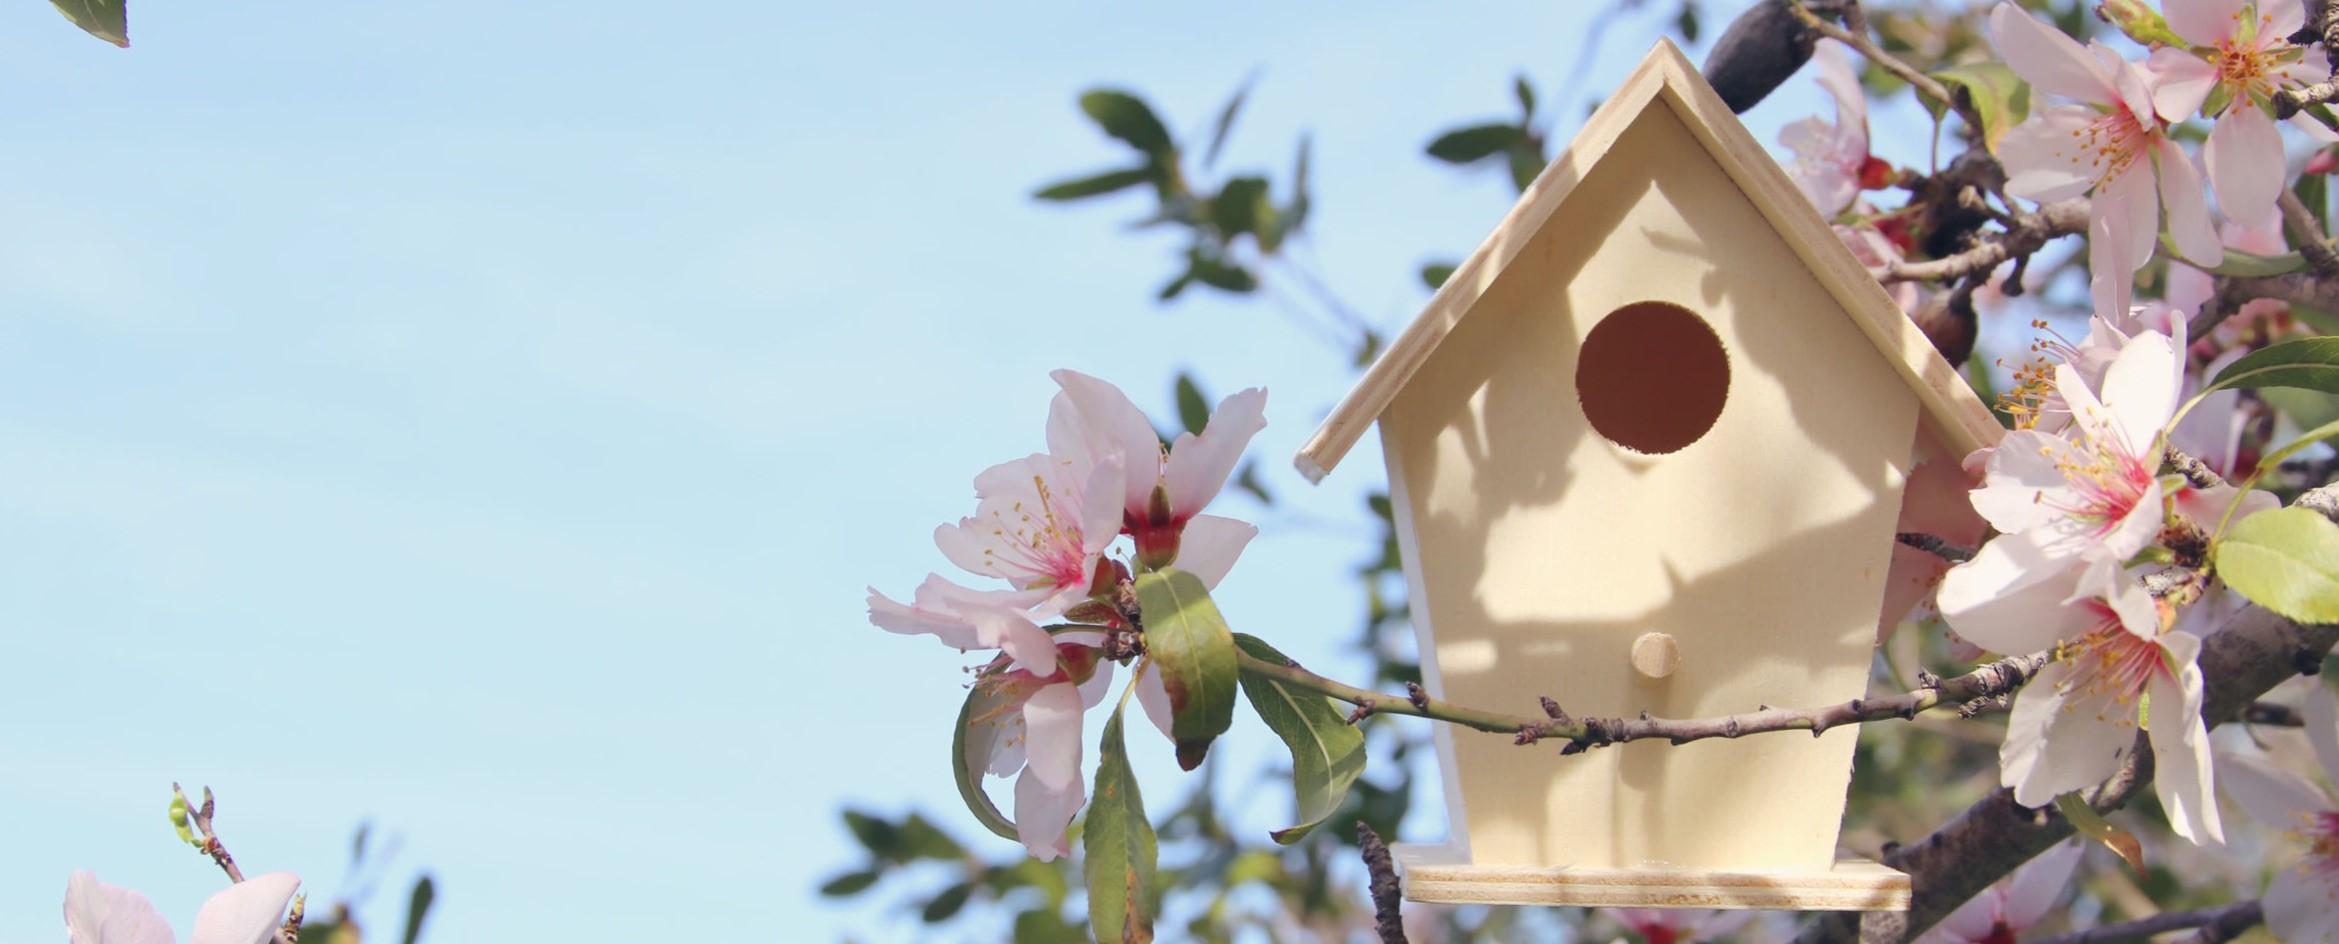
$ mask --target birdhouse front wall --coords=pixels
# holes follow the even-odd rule
[[[1548,173],[1582,179],[1435,350],[1380,417],[1427,682],[1435,693],[1466,704],[1530,713],[1545,694],[1576,715],[1693,717],[1848,700],[1862,694],[1920,405],[1894,368],[1659,97],[1601,155],[1570,154]],[[1849,726],[1818,738],[1784,733],[1686,744],[1634,743],[1561,758],[1554,746],[1518,747],[1505,738],[1439,728],[1455,842],[1478,865],[1699,868],[1738,871],[1825,871],[1833,862],[1856,734]],[[1649,318],[1669,305],[1696,317],[1719,344],[1723,378],[1674,333],[1675,361],[1640,350],[1626,370],[1583,370],[1586,347],[1626,357],[1592,335],[1605,319]],[[1636,411],[1605,407],[1612,433],[1651,437],[1638,452],[1593,427],[1586,401],[1622,397],[1658,415],[1663,429],[1631,429]],[[1678,667],[1663,680],[1636,673],[1629,659],[1635,639],[1654,631],[1673,637]],[[1718,382],[1718,411],[1701,431],[1689,427]]]

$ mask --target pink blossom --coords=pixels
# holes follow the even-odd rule
[[[70,944],[172,944],[175,939],[171,928],[147,898],[137,892],[101,882],[88,870],[71,874],[64,902],[64,916]],[[289,871],[264,874],[235,884],[211,896],[197,913],[191,944],[262,944],[272,938],[301,881]]]
[[[2183,257],[2205,265],[2221,263],[2224,252],[2211,225],[2201,181],[2191,159],[2170,139],[2156,110],[2149,75],[2100,44],[2085,46],[2004,1],[1991,11],[1987,28],[1992,45],[2009,66],[2041,92],[2072,99],[2078,104],[2055,105],[2006,133],[1998,154],[2008,174],[2007,193],[2041,202],[2091,195],[2088,237],[2095,309],[2107,315],[2128,311],[2134,273],[2151,260],[2165,207],[2170,235]]]
[[[2226,248],[2261,255],[2278,255],[2288,251],[2278,211],[2271,209],[2251,222],[2235,218],[2229,208],[2227,221],[2220,229],[2223,244]],[[2214,278],[2209,273],[2180,261],[2172,261],[2169,266],[2165,296],[2169,305],[2188,315],[2197,314],[2214,296]],[[2264,300],[2253,300],[2250,305]]]
[[[1844,46],[1833,39],[1820,40],[1812,58],[1818,70],[1817,82],[1833,96],[1836,119],[1831,123],[1812,115],[1782,129],[1778,140],[1796,156],[1787,172],[1824,218],[1833,219],[1849,208],[1860,191],[1870,186],[1869,176],[1883,176],[1881,162],[1871,169],[1865,94],[1851,66]]]
[[[2339,944],[2339,805],[2330,793],[2289,770],[2252,755],[2231,752],[2219,757],[2219,778],[2227,792],[2257,821],[2284,831],[2305,848],[2297,863],[2275,875],[2261,899],[2267,928],[2287,944]],[[2329,689],[2316,683],[2302,706],[2307,737],[2329,784],[2339,784],[2339,704]]]
[[[2022,932],[2040,923],[2063,893],[2084,853],[2084,846],[2076,839],[2052,846],[1947,915],[1917,940],[1917,944],[2013,944]]]
[[[2049,603],[2045,594],[2029,593],[1955,614],[1945,612],[1958,633],[1991,651],[2023,653],[2052,648],[2059,652],[2016,696],[2001,751],[2001,781],[2025,807],[2042,807],[2063,794],[2090,787],[2116,772],[2133,749],[2137,728],[2147,730],[2157,764],[2154,786],[2176,834],[2197,842],[2222,842],[2222,827],[2212,798],[2209,744],[2201,717],[2202,679],[2197,663],[2201,640],[2190,633],[2164,629],[2161,610],[2132,573],[2100,555],[2082,564],[2076,588],[2059,604]],[[1991,542],[1993,546],[2022,536],[2010,535]]]
[[[1021,666],[1034,669],[1048,668],[1056,657],[1051,637],[1024,612],[1027,595],[1011,591],[978,591],[961,586],[932,573],[917,589],[911,604],[904,605],[870,588],[866,599],[871,623],[897,635],[934,635],[945,644],[962,651],[999,649]]]
[[[2273,210],[2285,177],[2284,149],[2270,112],[2272,94],[2281,88],[2314,82],[2330,75],[2327,61],[2319,51],[2312,55],[2286,41],[2305,21],[2300,0],[2166,0],[2165,11],[2169,28],[2192,47],[2159,47],[2149,57],[2146,68],[2158,78],[2152,97],[2158,113],[2168,121],[2182,121],[2208,104],[2218,115],[2202,153],[2221,207],[2231,219],[2258,219]]]
[[[1182,433],[1164,450],[1151,422],[1116,386],[1068,369],[1052,373],[1063,390],[1051,406],[1048,428],[1049,452],[1083,471],[1118,455],[1127,469],[1122,506],[1122,529],[1135,540],[1139,560],[1149,567],[1163,567],[1179,559],[1181,535],[1216,496],[1235,469],[1249,441],[1265,426],[1265,390],[1252,387],[1225,398],[1212,413],[1200,434]]]
[[[988,748],[988,774],[999,777],[1016,776],[1013,816],[1020,839],[1033,856],[1048,862],[1069,852],[1066,830],[1086,799],[1081,768],[1084,711],[1101,701],[1109,688],[1113,663],[1100,657],[1100,634],[1066,633],[1056,639],[1057,661],[1045,673],[1017,667],[1004,658],[988,667],[976,683],[986,710],[968,721],[967,739]]]
[[[1119,533],[1123,464],[1117,454],[1088,465],[1042,453],[988,468],[975,479],[979,504],[975,515],[936,528],[935,544],[954,564],[971,573],[1004,580],[1037,611],[1050,616],[1087,597],[1105,551]]]

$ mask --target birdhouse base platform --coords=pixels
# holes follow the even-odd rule
[[[1858,858],[1840,859],[1828,871],[1799,873],[1727,872],[1680,869],[1610,869],[1475,865],[1445,845],[1397,844],[1391,848],[1406,899],[1426,903],[1838,911],[1907,911],[1911,898],[1909,876],[1877,862]]]

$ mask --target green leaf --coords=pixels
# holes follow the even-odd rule
[[[1209,402],[1189,373],[1181,372],[1176,379],[1174,394],[1181,423],[1186,431],[1199,435],[1205,427],[1210,413]]]
[[[1464,164],[1484,159],[1505,151],[1526,135],[1520,126],[1504,124],[1484,124],[1450,131],[1433,140],[1425,149],[1430,156],[1449,163]]]
[[[961,882],[945,889],[927,902],[921,913],[922,920],[927,923],[937,923],[948,920],[960,911],[968,901],[974,888],[973,882]]]
[[[1523,124],[1533,119],[1536,107],[1536,95],[1525,73],[1520,73],[1514,77],[1514,94],[1521,108]]]
[[[1157,292],[1157,300],[1163,302],[1171,301],[1184,292],[1196,279],[1194,269],[1190,268],[1165,284]]]
[[[982,788],[981,779],[989,766],[995,740],[988,735],[970,740],[968,736],[971,719],[983,719],[986,723],[1000,712],[1014,710],[1008,698],[998,693],[997,687],[978,684],[971,689],[956,722],[952,748],[953,771],[962,799],[979,822],[994,834],[1006,839],[1021,842],[1015,824],[996,807]]]
[[[2222,261],[2215,266],[2205,266],[2183,258],[2167,235],[2160,236],[2160,247],[2165,256],[2214,275],[2251,278],[2283,275],[2303,269],[2307,263],[2299,252],[2291,252],[2268,256],[2227,248]]]
[[[2263,348],[2239,359],[2221,372],[2204,388],[2204,392],[2232,388],[2293,387],[2339,394],[2339,337],[2313,337],[2283,342]]]
[[[1268,205],[1268,181],[1251,175],[1228,180],[1211,203],[1212,221],[1221,234],[1230,239],[1240,234],[1257,232],[1262,219],[1273,215],[1272,207]]]
[[[1548,162],[1541,152],[1540,144],[1531,138],[1523,138],[1509,149],[1509,168],[1515,188],[1523,193],[1540,174]]]
[[[1166,165],[1174,158],[1174,143],[1166,128],[1147,104],[1133,94],[1113,89],[1095,89],[1083,94],[1078,101],[1082,110],[1107,133]]]
[[[420,937],[426,919],[435,901],[435,884],[431,876],[426,874],[417,879],[410,893],[405,925],[402,935],[402,944],[414,944]]]
[[[893,824],[880,817],[859,811],[848,809],[842,812],[842,817],[851,832],[870,854],[880,859],[891,860],[898,859],[902,847],[900,832]]]
[[[2133,835],[2111,824],[2075,794],[2064,794],[2055,799],[2056,806],[2071,823],[2078,834],[2102,844],[2126,862],[2140,875],[2145,874],[2145,866],[2141,844]]]
[[[874,868],[839,874],[819,887],[819,894],[826,897],[848,897],[859,894],[873,885],[880,877],[880,872]]]
[[[2328,186],[2329,176],[2325,174],[2302,174],[2293,187],[2293,192],[2314,217],[2324,230],[2328,231],[2330,224],[2329,190]]]
[[[128,48],[126,0],[52,0],[55,7],[68,19],[93,37],[123,48]]]
[[[1953,94],[1963,94],[1982,124],[1980,129],[1985,147],[1993,152],[2006,131],[2020,123],[2028,116],[2030,89],[2006,64],[1986,61],[1948,68],[1931,73],[1932,77],[1951,88]],[[1938,104],[1929,102],[1928,106],[1939,117]]]
[[[1159,672],[1172,712],[1172,733],[1181,767],[1190,771],[1200,764],[1211,742],[1230,727],[1239,671],[1237,652],[1231,632],[1199,578],[1182,570],[1168,568],[1142,573],[1134,583],[1153,669]]]
[[[1350,787],[1366,766],[1364,736],[1325,695],[1290,686],[1270,677],[1245,674],[1240,676],[1242,691],[1263,721],[1283,740],[1292,755],[1298,824],[1270,833],[1275,842],[1287,845],[1297,842],[1341,807]],[[1238,633],[1234,638],[1241,652],[1276,665],[1291,661],[1264,641]]]
[[[1192,259],[1190,275],[1195,281],[1232,293],[1243,294],[1255,291],[1258,286],[1257,277],[1246,269],[1212,257],[1198,256]]]
[[[1675,20],[1675,26],[1685,42],[1693,44],[1697,42],[1700,34],[1700,21],[1698,9],[1694,2],[1684,2]]]
[[[2172,46],[2183,48],[2189,45],[2170,28],[2162,14],[2143,0],[2105,0],[2098,4],[2097,13],[2120,31],[2139,44],[2149,47]]]
[[[1040,189],[1032,195],[1037,199],[1051,201],[1072,201],[1111,193],[1154,180],[1159,174],[1152,166],[1103,172],[1086,177],[1063,180]]]
[[[1100,745],[1100,761],[1095,778],[1095,794],[1090,803],[1083,828],[1084,880],[1087,889],[1091,928],[1097,942],[1150,942],[1153,938],[1152,888],[1157,858],[1156,837],[1145,812],[1143,800],[1126,755],[1122,726],[1123,710],[1117,707],[1105,726]]]
[[[2257,513],[2238,520],[2211,551],[2217,573],[2232,589],[2259,605],[2297,621],[2319,623],[2339,622],[2339,525],[2307,509],[2292,507]]]
[[[1420,277],[1425,286],[1434,291],[1442,287],[1458,267],[1455,263],[1425,263],[1420,270]]]
[[[1202,167],[1208,168],[1214,165],[1223,147],[1257,77],[1256,71],[1246,79],[1222,109],[1215,123],[1212,136],[1205,152]]]
[[[901,824],[899,830],[901,853],[907,859],[926,859],[949,861],[965,858],[966,851],[958,842],[921,815],[913,812]]]

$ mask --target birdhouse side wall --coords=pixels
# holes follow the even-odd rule
[[[1569,154],[1583,180],[1459,323],[1381,416],[1426,675],[1434,691],[1463,703],[1527,712],[1545,695],[1576,715],[1691,717],[1846,700],[1864,692],[1892,534],[1920,407],[1905,382],[1659,98],[1600,155]],[[1745,871],[1824,871],[1834,860],[1856,732],[1623,745],[1568,757],[1494,736],[1439,729],[1457,838],[1475,864],[1622,868],[1656,866]],[[1587,336],[1611,313],[1643,301],[1674,304],[1697,316],[1722,344],[1727,393],[1711,426],[1679,451],[1653,456],[1624,448],[1595,430],[1582,414],[1575,378]],[[1628,660],[1634,640],[1651,631],[1674,637],[1680,667],[1661,681],[1636,675]]]

